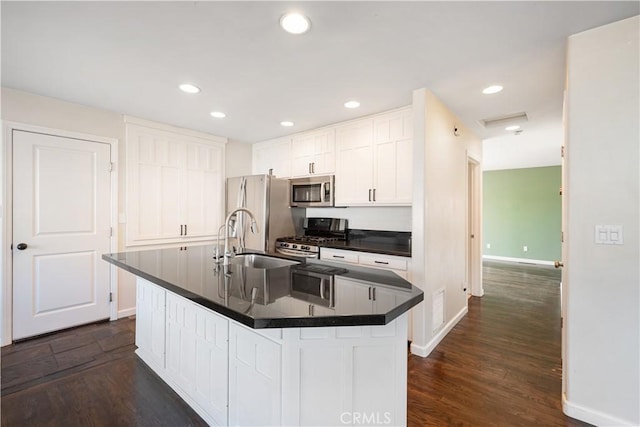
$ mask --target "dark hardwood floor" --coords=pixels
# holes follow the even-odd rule
[[[408,370],[408,426],[585,426],[589,425],[565,416],[561,408],[561,348],[559,271],[551,267],[501,263],[485,262],[483,270],[483,280],[485,295],[481,298],[472,297],[469,301],[469,312],[426,359],[410,355]]]
[[[559,273],[553,269],[514,264],[486,263],[484,270],[485,297],[470,299],[468,314],[426,359],[409,355],[408,426],[579,426],[588,425],[564,416],[561,410],[560,325]],[[207,425],[134,355],[134,319],[122,319],[115,322],[90,325],[3,347],[1,354],[1,426],[194,426]]]

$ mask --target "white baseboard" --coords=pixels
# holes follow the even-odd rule
[[[117,314],[118,316],[117,318],[119,319],[132,316],[136,314],[136,308],[134,307],[126,309],[122,310],[119,310]]]
[[[410,349],[412,354],[422,357],[427,357],[440,342],[453,328],[466,314],[468,312],[468,308],[469,307],[465,306],[424,346],[419,346],[413,343],[411,345]]]
[[[521,258],[509,257],[498,256],[488,255],[483,255],[482,259],[501,261],[515,262],[542,265],[548,265],[553,266],[555,262],[551,261]]]
[[[631,426],[638,426],[637,421],[636,423],[618,418],[612,416],[593,409],[582,406],[571,402],[566,398],[566,394],[563,393],[562,400],[564,414],[570,417],[598,426],[608,426],[612,427]]]

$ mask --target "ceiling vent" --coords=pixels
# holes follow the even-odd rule
[[[511,114],[503,116],[487,119],[483,119],[478,122],[486,128],[500,127],[504,127],[510,125],[518,123],[527,122],[528,120],[527,114],[523,112],[519,113]]]

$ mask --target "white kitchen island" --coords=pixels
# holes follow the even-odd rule
[[[209,424],[242,426],[301,425],[406,425],[407,346],[407,309],[423,300],[422,292],[392,273],[358,267],[338,268],[329,263],[305,262],[295,266],[264,270],[236,265],[216,270],[210,255],[212,247],[201,246],[185,250],[171,249],[104,255],[105,259],[137,275],[136,354]],[[313,295],[305,301],[291,278],[306,272],[312,280],[321,278],[332,294],[327,308]],[[384,288],[384,301],[364,297],[361,288],[374,286],[379,289]],[[339,272],[318,274],[319,270]]]

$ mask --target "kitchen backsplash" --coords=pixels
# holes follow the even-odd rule
[[[404,232],[411,232],[412,216],[412,212],[411,207],[350,207],[346,208],[306,208],[306,217],[319,217],[342,218],[349,220],[348,228],[352,229],[375,230],[390,230]]]

